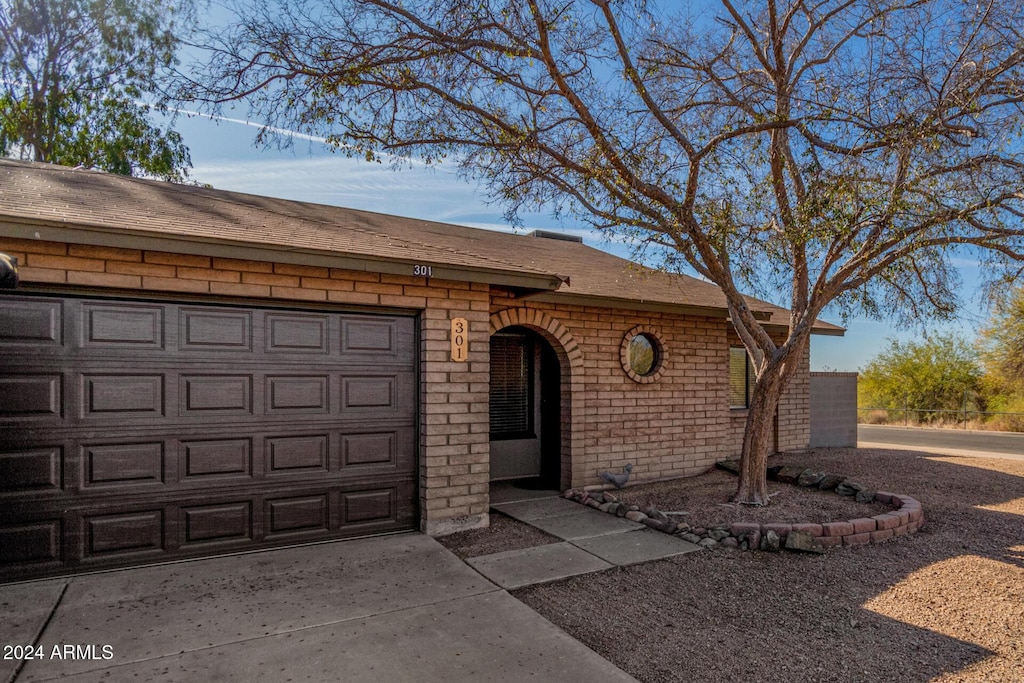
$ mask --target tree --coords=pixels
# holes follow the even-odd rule
[[[158,91],[160,73],[174,63],[179,18],[187,21],[190,15],[189,5],[173,5],[161,0],[0,0],[0,153],[71,166],[82,164],[124,175],[147,175],[174,181],[183,181],[191,164],[188,150],[177,132],[152,125],[148,116],[150,107],[139,100]]]
[[[753,361],[756,383],[746,424],[737,502],[768,504],[765,471],[774,410],[808,345],[812,324],[828,304],[873,315],[949,316],[957,301],[957,280],[950,260],[967,249],[978,253],[994,276],[1010,272],[1022,256],[1022,150],[1020,142],[1024,47],[1022,1],[965,3],[948,0],[780,0],[659,5],[639,0],[340,0],[284,0],[241,8],[235,26],[209,38],[210,60],[185,96],[215,109],[220,102],[247,100],[254,119],[323,136],[350,153],[376,158],[383,151],[436,161],[450,156],[507,208],[512,219],[524,208],[547,207],[635,240],[639,250],[668,268],[688,268],[722,288],[734,327]],[[791,314],[786,335],[773,338],[739,291],[781,293]]]
[[[978,359],[978,354],[973,345],[957,335],[946,334],[915,341],[902,342],[890,338],[888,347],[874,357],[860,373],[858,380],[858,402],[861,407],[874,407],[888,409],[959,411],[965,407],[965,397],[976,403],[982,374]],[[942,419],[943,413],[918,413],[926,420]]]
[[[981,356],[986,372],[986,383],[994,393],[1005,396],[1024,395],[1024,289],[1016,288],[1002,301],[998,304],[992,316],[980,335]]]

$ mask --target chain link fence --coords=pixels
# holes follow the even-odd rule
[[[876,425],[899,425],[909,427],[933,427],[982,430],[1024,432],[1024,413],[1018,412],[984,411],[975,409],[965,405],[962,409],[955,410],[945,409],[926,409],[906,407],[902,408],[858,408],[858,423]]]

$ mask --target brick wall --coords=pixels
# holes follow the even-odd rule
[[[786,391],[781,396],[777,412],[777,448],[780,452],[808,448],[810,439],[810,359],[809,345],[800,357],[797,369]]]
[[[492,295],[492,331],[516,324],[540,331],[559,352],[558,334],[570,340],[579,357],[571,361],[572,384],[567,383],[563,366],[563,487],[577,487],[601,483],[599,472],[606,470],[620,471],[628,461],[634,464],[633,477],[637,480],[687,476],[703,472],[718,461],[740,453],[746,412],[728,409],[728,349],[732,332],[726,319],[630,311],[592,307],[514,301],[497,292]],[[666,358],[661,378],[644,385],[629,378],[623,369],[619,351],[625,334],[639,325],[654,331],[664,346]],[[781,449],[806,448],[809,440],[807,387],[810,354],[804,353],[793,383],[780,402],[778,443]],[[571,478],[565,479],[565,468],[571,468]],[[572,434],[567,443],[566,425]]]
[[[729,410],[727,382],[730,330],[725,319],[652,313],[563,304],[522,303],[485,285],[279,263],[1,238],[0,250],[18,258],[25,285],[170,295],[181,294],[273,300],[403,308],[421,313],[420,473],[421,525],[425,532],[437,535],[488,524],[489,445],[488,441],[489,335],[508,325],[524,325],[540,332],[554,347],[562,365],[563,412],[562,423],[563,487],[596,484],[602,470],[620,470],[628,462],[635,463],[634,478],[641,480],[694,475],[740,451],[745,412]],[[623,370],[620,354],[624,334],[640,326],[655,332],[667,353],[661,379],[644,385],[629,378]],[[809,436],[808,405],[808,354],[780,406],[778,443],[782,449],[806,448]],[[454,363],[449,358],[450,319],[463,316],[469,323],[469,361]]]
[[[488,471],[489,297],[487,285],[278,263],[4,238],[0,237],[0,250],[18,259],[20,277],[25,286],[54,285],[69,288],[107,289],[163,295],[185,294],[301,302],[316,302],[414,309],[421,314],[420,479],[421,527],[431,535],[488,525]],[[449,321],[456,316],[468,319],[470,348],[468,363],[449,362]]]

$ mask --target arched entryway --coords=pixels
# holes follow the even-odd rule
[[[524,307],[505,309],[491,315],[491,339],[501,338],[504,333],[526,335],[526,341],[534,343],[535,355],[539,349],[540,372],[534,374],[533,395],[540,400],[532,409],[540,408],[541,444],[541,475],[532,482],[563,490],[579,484],[573,479],[583,474],[575,471],[575,459],[581,456],[581,445],[573,429],[573,408],[581,391],[582,353],[572,335],[564,325],[544,311]],[[502,469],[499,463],[497,471],[498,480],[502,480]],[[496,451],[500,459],[504,446],[499,444]],[[495,471],[491,470],[491,479],[495,481]],[[491,442],[492,447],[501,439]]]
[[[561,375],[560,362],[551,344],[538,333],[524,326],[512,326],[499,331],[490,338],[490,477],[492,481],[521,481],[526,485],[547,489],[558,489],[561,483]]]

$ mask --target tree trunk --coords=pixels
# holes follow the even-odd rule
[[[769,504],[766,476],[767,460],[770,448],[776,410],[782,390],[786,383],[780,375],[783,368],[779,365],[770,364],[762,374],[755,387],[749,408],[745,427],[738,487],[732,501],[752,505],[764,506]]]

